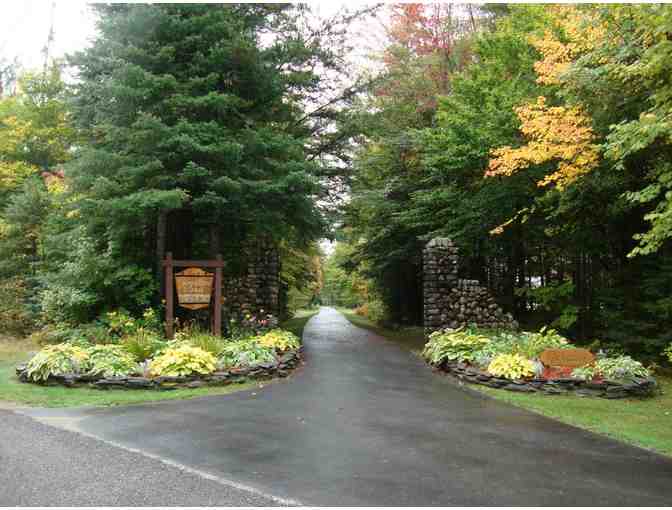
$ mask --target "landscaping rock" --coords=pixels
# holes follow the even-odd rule
[[[152,380],[147,378],[141,377],[129,377],[126,382],[127,386],[131,388],[150,388],[155,385]]]
[[[160,376],[154,379],[154,380],[157,384],[161,385],[167,383],[171,383],[173,384],[178,383],[182,383],[187,382],[187,378],[178,376]]]
[[[526,385],[514,384],[510,384],[503,386],[503,388],[510,391],[519,392],[533,392],[536,390],[535,389]]]
[[[510,380],[493,376],[474,367],[461,363],[448,363],[443,365],[439,372],[449,373],[461,381],[524,393],[540,392],[549,395],[567,395],[572,393],[586,397],[622,398],[631,397],[650,397],[655,393],[656,383],[654,378],[642,378],[629,381],[587,381],[571,378],[561,378],[549,380],[537,377],[525,380],[520,379]]]

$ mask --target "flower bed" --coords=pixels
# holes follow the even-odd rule
[[[462,381],[519,392],[540,392],[551,395],[574,393],[583,396],[591,396],[607,398],[648,397],[655,394],[656,382],[642,365],[628,356],[602,357],[576,368],[546,366],[541,361],[543,353],[558,352],[562,353],[581,352],[553,330],[542,329],[539,333],[481,330],[474,328],[461,328],[456,330],[448,329],[432,333],[422,355],[437,370],[452,374]],[[592,359],[592,354],[582,351]]]
[[[649,397],[655,395],[656,381],[652,377],[640,378],[634,378],[628,381],[606,380],[587,381],[574,378],[561,378],[553,379],[539,378],[517,379],[513,380],[495,376],[487,372],[463,363],[444,363],[436,369],[451,374],[463,381],[495,388],[518,392],[541,393],[548,395],[566,395],[572,393],[582,396],[600,397],[609,399],[633,397]]]
[[[110,337],[110,343],[92,344],[87,338],[46,346],[25,364],[18,366],[16,372],[20,381],[29,383],[72,386],[87,385],[98,388],[163,389],[217,385],[276,377],[286,377],[301,361],[301,347],[299,338],[287,331],[276,329],[249,332],[247,336],[230,339],[219,338],[203,332],[186,328],[176,334],[176,339],[168,342],[160,338],[155,329],[132,328],[117,337]]]
[[[116,376],[107,376],[88,373],[80,373],[50,374],[46,380],[38,382],[30,380],[28,376],[27,363],[17,366],[16,371],[18,378],[23,382],[31,382],[47,385],[61,385],[69,387],[87,386],[102,389],[148,389],[167,390],[181,388],[196,388],[210,385],[215,386],[246,382],[250,380],[264,380],[277,377],[286,377],[301,363],[301,348],[285,352],[277,357],[274,361],[247,367],[232,368],[227,370],[217,370],[207,374],[196,374],[181,376],[165,376],[147,377],[138,375]]]

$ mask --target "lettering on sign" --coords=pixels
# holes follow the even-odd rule
[[[552,367],[563,367],[576,368],[585,366],[594,362],[595,357],[589,350],[580,348],[573,348],[569,349],[547,349],[542,352],[540,356],[540,360],[544,365]]]
[[[195,310],[209,307],[213,286],[214,275],[205,271],[200,268],[188,268],[175,274],[175,279],[179,305],[185,308]]]

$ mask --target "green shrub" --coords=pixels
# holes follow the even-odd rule
[[[637,377],[645,377],[649,376],[649,371],[639,362],[628,356],[622,356],[614,358],[606,358],[600,359],[595,362],[595,371],[603,377],[609,379],[621,380],[625,379],[629,379]]]
[[[280,329],[275,329],[256,339],[257,343],[263,347],[268,347],[280,352],[286,351],[292,349],[298,349],[300,346],[300,341],[298,337],[291,332]]]
[[[110,336],[103,324],[99,323],[87,323],[74,328],[69,329],[66,334],[68,342],[73,343],[98,345],[103,344],[117,343],[119,339]]]
[[[109,335],[105,326],[98,322],[93,322],[74,326],[64,323],[60,323],[48,324],[41,329],[32,333],[30,338],[41,345],[60,343],[69,343],[74,345],[85,346],[100,344],[117,343],[118,339]]]
[[[60,327],[54,324],[48,324],[41,328],[31,333],[31,334],[28,338],[30,341],[39,345],[48,345],[53,344],[66,343],[68,339],[67,333],[69,329],[67,330]]]
[[[0,301],[2,305],[0,308],[0,327],[2,331],[14,334],[22,335],[28,332],[34,325],[34,317],[27,304],[27,300],[28,294],[26,288],[25,282],[19,278],[13,278],[0,281]]]
[[[423,351],[423,356],[431,363],[436,365],[446,361],[471,362],[475,360],[477,353],[490,343],[489,339],[475,330],[469,329],[465,330],[461,329],[437,331],[430,334],[429,339]]]
[[[663,351],[663,355],[667,357],[668,361],[672,363],[672,343],[667,346],[667,348]]]
[[[372,322],[376,324],[383,324],[387,319],[389,314],[387,309],[384,303],[381,299],[374,299],[366,303],[366,315],[368,319]]]
[[[151,361],[149,369],[152,376],[186,376],[194,374],[208,374],[213,372],[216,368],[217,359],[210,353],[199,348],[188,345],[180,345],[164,349],[158,356]]]
[[[140,328],[130,335],[123,337],[120,344],[128,353],[132,355],[137,362],[143,362],[151,358],[162,349],[167,347],[167,343],[161,340],[157,333]]]
[[[120,337],[133,335],[137,330],[143,330],[159,334],[163,328],[158,314],[153,308],[146,308],[143,313],[142,317],[138,318],[133,317],[129,312],[123,309],[118,309],[104,315],[100,320],[107,326],[109,334],[115,336]]]
[[[254,338],[227,342],[220,356],[219,360],[222,367],[247,367],[257,365],[261,363],[268,363],[276,361],[275,353],[273,348],[260,345]]]
[[[69,344],[48,345],[41,350],[27,363],[27,375],[30,380],[35,381],[46,381],[50,375],[61,375],[73,373],[78,373],[88,370],[88,365],[89,353],[83,348]]]
[[[115,376],[125,376],[130,374],[137,370],[137,363],[134,357],[122,347],[117,345],[98,345],[92,347],[88,350],[87,371],[92,374],[108,377]]]
[[[519,379],[535,375],[535,366],[533,362],[519,354],[500,354],[494,358],[487,368],[488,372],[496,376],[511,379]]]
[[[536,359],[545,349],[571,348],[573,347],[567,340],[552,329],[543,328],[538,332],[498,332],[492,339],[492,343],[496,346],[496,350],[500,353],[505,354],[519,354],[527,359]]]

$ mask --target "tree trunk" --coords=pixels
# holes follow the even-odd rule
[[[167,225],[167,211],[160,211],[157,218],[156,249],[156,272],[160,285],[161,296],[164,296],[165,286],[165,272],[163,271],[162,264],[166,251]]]

